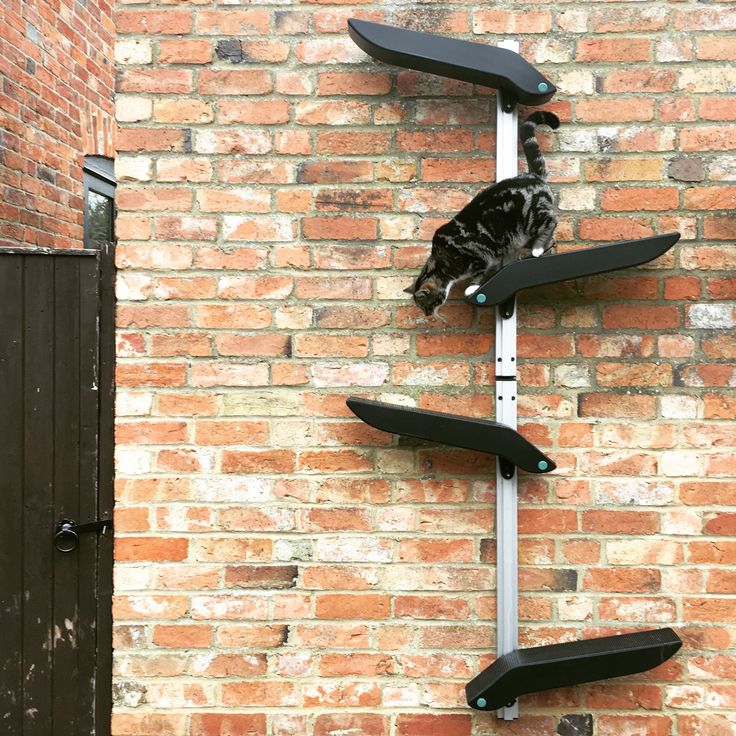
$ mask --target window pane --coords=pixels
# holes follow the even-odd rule
[[[86,222],[88,230],[87,239],[90,244],[102,241],[109,241],[113,240],[113,200],[89,189],[87,200],[87,215]]]

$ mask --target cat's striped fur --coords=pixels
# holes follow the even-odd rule
[[[551,247],[553,234],[557,224],[551,191],[546,181],[547,173],[546,163],[535,136],[536,125],[545,124],[554,129],[559,126],[559,119],[552,113],[543,111],[532,114],[520,127],[519,134],[530,172],[497,183],[483,190],[451,220],[434,233],[431,253],[414,285],[406,290],[425,314],[430,315],[445,301],[453,282],[470,276],[472,283],[481,283],[507,256],[518,255],[526,249],[530,254],[537,255]]]

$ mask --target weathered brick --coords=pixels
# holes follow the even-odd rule
[[[588,38],[577,41],[576,50],[576,61],[598,62],[602,61],[621,62],[647,61],[650,59],[651,49],[650,41],[646,38],[632,37],[623,37],[619,38],[606,38],[600,39]]]

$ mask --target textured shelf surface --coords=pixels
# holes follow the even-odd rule
[[[466,297],[466,302],[480,306],[493,306],[507,301],[519,291],[531,287],[613,271],[642,264],[655,259],[671,248],[680,239],[680,234],[675,232],[636,240],[623,241],[591,248],[516,261],[504,267],[495,273],[473,293]]]
[[[516,650],[499,658],[466,685],[467,702],[471,707],[482,710],[495,710],[511,703],[520,695],[641,672],[659,665],[677,652],[683,643],[671,628],[663,628],[608,637]]]
[[[375,59],[394,65],[478,84],[506,91],[518,101],[527,105],[540,105],[548,101],[556,91],[555,86],[536,69],[518,54],[510,50],[482,44],[355,19],[349,19],[348,30],[351,38],[360,48]]]
[[[347,401],[348,407],[364,422],[381,430],[496,455],[525,471],[533,473],[548,472],[556,468],[555,463],[514,429],[499,423],[438,412],[394,405],[366,399],[351,397]]]

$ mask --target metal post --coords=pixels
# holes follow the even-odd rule
[[[496,484],[497,601],[497,657],[518,649],[518,556],[517,473],[515,467],[510,478],[504,477],[500,460],[497,465]],[[496,420],[516,430],[517,425],[516,337],[517,333],[516,304],[514,299],[511,316],[503,318],[501,305],[497,306],[495,323],[496,391]],[[505,111],[500,92],[497,97],[496,181],[500,181],[518,175],[517,147],[518,131],[518,117],[516,104],[510,111]],[[504,720],[518,719],[518,702],[497,710],[498,717]],[[517,41],[507,40],[499,43],[500,47],[518,52],[519,45]]]

